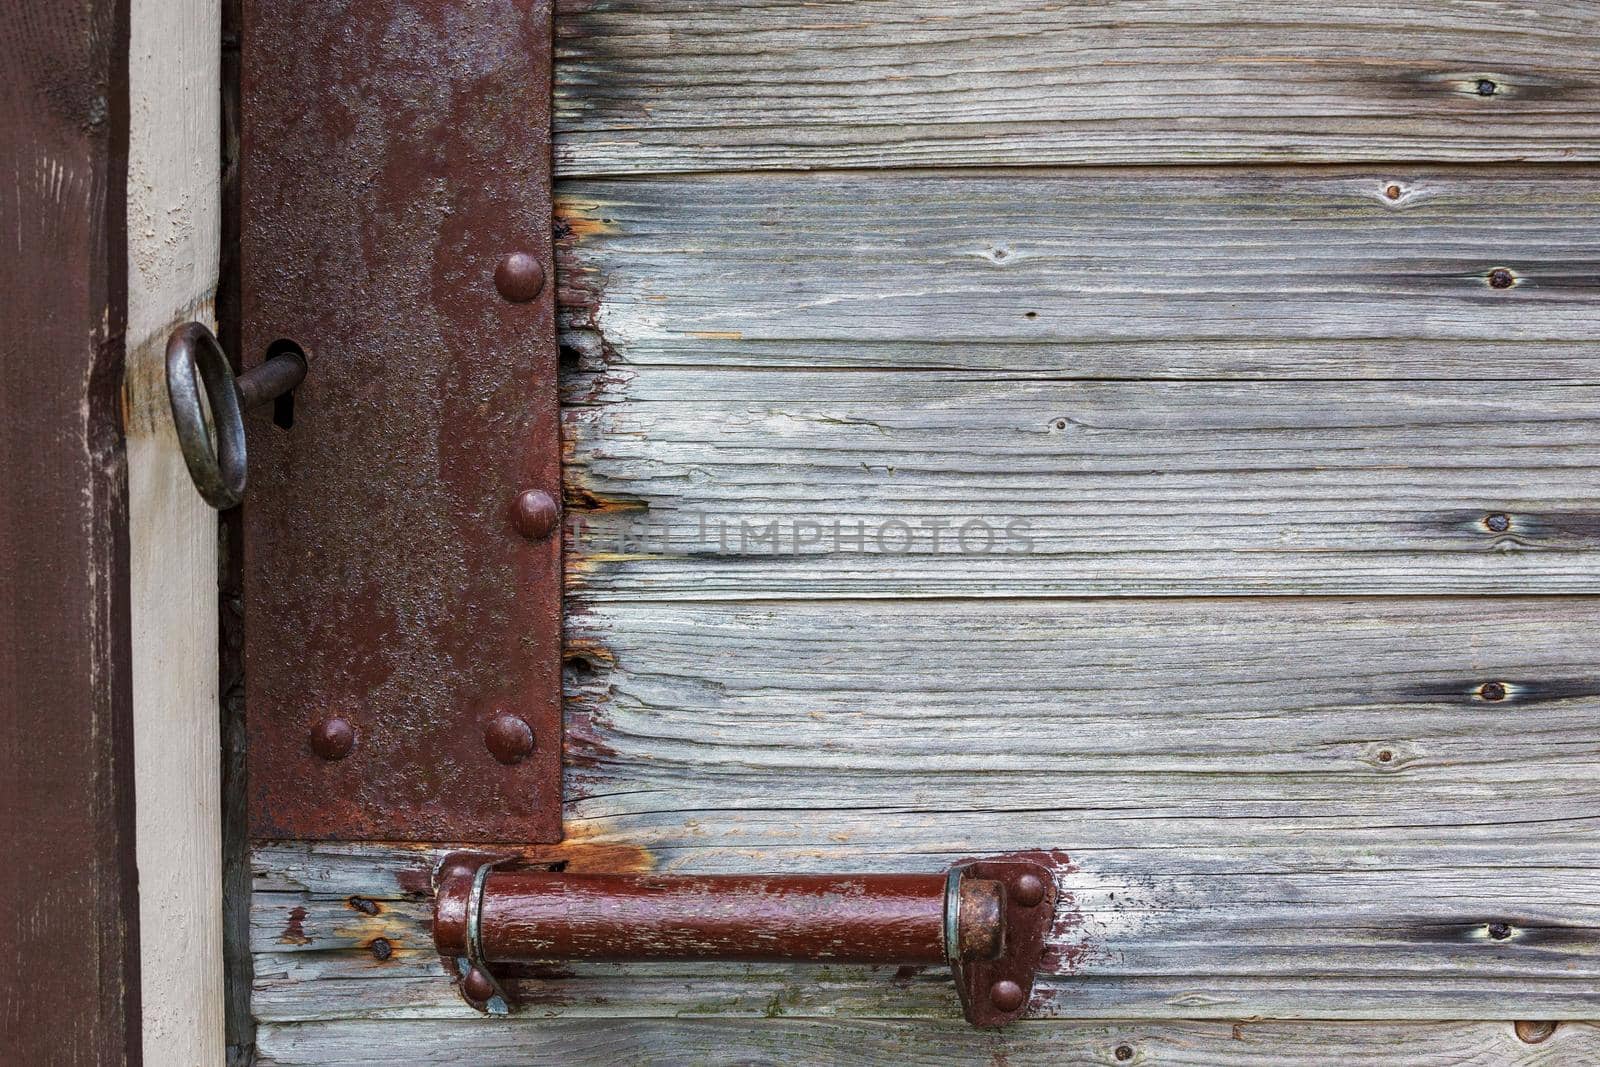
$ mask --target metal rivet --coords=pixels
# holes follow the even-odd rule
[[[496,995],[496,989],[492,978],[480,968],[473,967],[462,981],[462,992],[471,1001],[478,1003],[485,1003],[492,997]]]
[[[517,303],[530,302],[538,296],[544,285],[544,271],[538,260],[531,254],[524,252],[514,252],[507,255],[495,269],[494,278],[496,288],[506,300]]]
[[[496,760],[509,766],[519,763],[534,751],[534,737],[531,727],[521,718],[507,711],[500,711],[490,720],[485,731],[485,744]]]
[[[1495,268],[1488,274],[1488,281],[1492,288],[1499,289],[1508,289],[1515,283],[1515,276],[1511,270],[1504,268]]]
[[[1534,1044],[1542,1043],[1555,1033],[1559,1025],[1558,1021],[1542,1020],[1533,1021],[1525,1020],[1514,1022],[1514,1029],[1517,1037],[1525,1043]]]
[[[1507,695],[1507,689],[1504,683],[1497,681],[1493,681],[1482,684],[1478,693],[1484,700],[1494,702],[1504,700]]]
[[[374,939],[369,945],[369,950],[374,957],[381,962],[391,958],[393,951],[391,943],[385,938],[380,937]]]
[[[1507,531],[1512,523],[1508,514],[1502,513],[1494,513],[1487,516],[1484,521],[1485,526],[1490,530],[1497,533]]]
[[[343,759],[352,750],[355,739],[355,731],[352,725],[343,718],[335,716],[322,720],[312,728],[309,740],[313,752],[324,760],[333,761]]]
[[[1024,1000],[1024,994],[1022,988],[1015,982],[1008,979],[1001,979],[992,985],[990,991],[990,1000],[994,1007],[1002,1012],[1012,1012],[1022,1007]]]
[[[1025,907],[1032,907],[1040,903],[1045,898],[1046,890],[1043,880],[1033,873],[1026,873],[1017,879],[1013,887],[1012,894],[1017,903]]]
[[[529,540],[540,541],[549,536],[556,526],[559,518],[559,507],[550,494],[538,489],[530,489],[519,494],[513,503],[513,521],[519,533]]]

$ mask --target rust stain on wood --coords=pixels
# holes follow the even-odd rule
[[[582,672],[588,672],[612,668],[616,663],[615,654],[598,640],[592,636],[568,634],[564,650],[564,660],[567,667]]]
[[[558,322],[563,331],[579,328],[598,329],[597,316],[605,281],[598,269],[583,262],[579,254],[581,242],[590,237],[606,235],[616,230],[611,220],[599,218],[592,214],[601,206],[598,201],[558,195],[554,198],[552,219]],[[606,347],[601,337],[601,348]]]
[[[646,847],[625,841],[607,838],[590,824],[569,821],[563,842],[552,845],[506,845],[498,851],[515,856],[518,866],[544,866],[577,873],[645,873],[656,869],[657,859]],[[424,864],[397,871],[396,880],[401,896],[415,900],[431,899],[433,891],[433,869],[441,857],[453,850],[445,846],[431,845],[423,849],[427,854]]]
[[[564,504],[570,510],[605,513],[637,512],[647,510],[647,505],[643,500],[625,498],[616,496],[605,496],[592,491],[583,486],[567,482],[563,487]]]
[[[558,237],[569,235],[580,240],[587,237],[614,233],[618,229],[612,219],[603,217],[598,214],[605,206],[602,201],[557,195],[554,201],[554,211],[558,229]]]
[[[535,846],[522,850],[524,864],[530,866],[551,866],[571,873],[648,873],[657,867],[657,859],[649,849],[627,841],[610,839],[588,824],[568,822],[565,839],[560,844]]]
[[[356,917],[350,922],[333,927],[330,932],[331,936],[352,945],[369,948],[372,941],[380,939],[388,942],[391,952],[414,930],[414,917],[403,914],[387,913],[382,915]]]

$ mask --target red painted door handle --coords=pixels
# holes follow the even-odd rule
[[[460,853],[445,858],[435,878],[434,939],[440,954],[454,963],[461,995],[479,1011],[507,1013],[514,1002],[502,978],[507,965],[569,960],[729,960],[951,965],[966,1019],[978,1026],[1000,1026],[1023,1015],[1054,913],[1056,892],[1049,869],[1031,860],[1004,856],[965,863],[935,874],[811,875],[613,875],[501,869],[500,857]]]

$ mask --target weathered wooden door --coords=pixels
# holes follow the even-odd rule
[[[253,840],[250,1006],[264,1063],[598,1062],[1491,1063],[1600,1060],[1600,856],[1596,829],[1600,502],[1600,174],[1600,5],[1425,1],[1410,5],[1196,2],[562,0],[554,17],[555,258],[566,527],[564,841],[496,845],[569,872],[923,872],[979,855],[1026,851],[1049,858],[1062,899],[1027,1021],[997,1032],[965,1025],[943,968],[718,963],[572,964],[508,976],[519,1010],[488,1020],[461,1002],[430,938],[430,871],[455,841]],[[263,59],[287,109],[347,45],[398,66],[478,20],[526,16],[526,4],[482,0],[433,25],[356,6],[306,22],[304,46]],[[478,107],[452,96],[451,152],[506,136],[539,109],[493,93]],[[360,85],[306,119],[358,143],[371,136]],[[445,262],[422,269],[418,301],[447,300],[481,275]],[[381,589],[327,610],[332,641],[381,614]],[[373,248],[324,249],[351,273],[329,290],[355,296]],[[449,180],[405,174],[420,204]],[[272,558],[313,564],[314,548],[277,544]],[[383,306],[397,327],[437,306]],[[439,374],[425,402],[462,385]]]

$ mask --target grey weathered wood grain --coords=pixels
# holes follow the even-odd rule
[[[1592,725],[1600,700],[1591,647],[1600,605],[1582,598],[1282,600],[588,605],[570,620],[567,843],[530,854],[578,870],[929,870],[974,853],[1060,847],[1070,854],[1057,877],[1071,900],[1035,1012],[1062,1017],[1296,1017],[1401,1018],[1590,1017],[1600,1009],[1600,904],[1592,892],[1600,862]],[[415,893],[438,850],[304,843],[257,848],[254,914],[258,1015],[276,1023],[340,1017],[465,1018],[428,947],[426,902]],[[540,1015],[952,1015],[947,980],[932,972],[897,979],[893,969],[661,965],[572,967],[525,986]],[[393,951],[379,962],[369,947],[381,935]],[[1485,699],[1485,682],[1505,685],[1505,699]]]
[[[591,1020],[518,1020],[505,1024],[363,1022],[266,1026],[262,1032],[262,1066],[374,1067],[408,1062],[479,1067],[528,1064],[627,1063],[644,1065],[827,1064],[848,1067],[883,1064],[1003,1063],[1010,1067],[1129,1064],[1198,1067],[1316,1067],[1326,1064],[1406,1064],[1418,1067],[1513,1067],[1592,1061],[1600,1057],[1600,1030],[1591,1024],[1564,1024],[1539,1044],[1522,1042],[1507,1022],[1401,1024],[1383,1023],[1174,1022],[1026,1023],[998,1032],[979,1032],[958,1023],[773,1019],[755,1020],[629,1020],[596,1027]]]
[[[596,405],[567,412],[577,579],[589,599],[1153,595],[1228,593],[1571,593],[1600,591],[1600,388],[1580,384],[1491,387],[1471,383],[1081,382],[944,373],[684,371],[650,368]]]
[[[604,352],[609,365],[943,368],[1079,377],[1487,378],[1520,380],[1595,374],[1592,334],[1600,307],[1600,186],[1579,171],[1344,171],[1136,171],[1024,173],[1000,176],[752,176],[621,182],[566,182],[561,186],[562,294],[571,323],[597,327],[600,334],[569,333],[575,347]],[[1496,267],[1511,271],[1508,289],[1489,284]]]
[[[563,199],[566,336],[579,364],[567,391],[573,512],[586,524],[579,578],[591,597],[978,596],[1593,591],[1594,389],[1557,378],[1590,378],[1600,275],[1591,237],[1600,218],[1600,185],[1565,174],[1422,172],[1401,182],[1374,172],[1213,172],[987,176],[783,177],[568,183]],[[932,523],[978,523],[975,544],[1021,523],[1027,537],[996,539],[1010,554],[956,557],[932,552]],[[1484,378],[1477,384],[1340,384],[1340,379]],[[1255,376],[1301,380],[1231,385],[1217,379]],[[758,542],[775,519],[785,545]],[[1482,520],[1510,513],[1510,529],[1489,530]],[[1494,269],[1510,271],[1510,288],[1489,284]],[[1176,382],[1078,381],[1172,377]]]
[[[1154,0],[981,0],[954,5],[934,0],[795,3],[784,0],[567,0],[558,19],[557,124],[560,166],[571,174],[624,174],[715,169],[1248,161],[1458,160],[1462,162],[1595,159],[1600,153],[1600,62],[1593,48],[1600,12],[1584,2],[1369,3],[1252,5],[1231,0],[1208,0],[1176,6]]]
[[[621,783],[683,775],[682,799],[745,774],[793,774],[798,796],[848,795],[889,802],[921,799],[904,788],[921,780],[996,798],[982,779],[1003,774],[1056,776],[1055,797],[1066,798],[1067,775],[1125,775],[1106,784],[1133,790],[1138,776],[1192,775],[1215,798],[1276,782],[1254,800],[1291,797],[1298,776],[1340,778],[1343,803],[1358,803],[1367,792],[1382,805],[1433,780],[1449,788],[1469,776],[1482,785],[1568,778],[1563,789],[1583,780],[1599,757],[1587,742],[1600,704],[1600,671],[1593,652],[1600,602],[1575,598],[1284,599],[1174,601],[864,601],[762,604],[585,604],[569,620],[569,790],[582,816],[615,818],[620,806],[653,802],[609,793]],[[1331,815],[1338,800],[1317,797],[1318,809]]]

